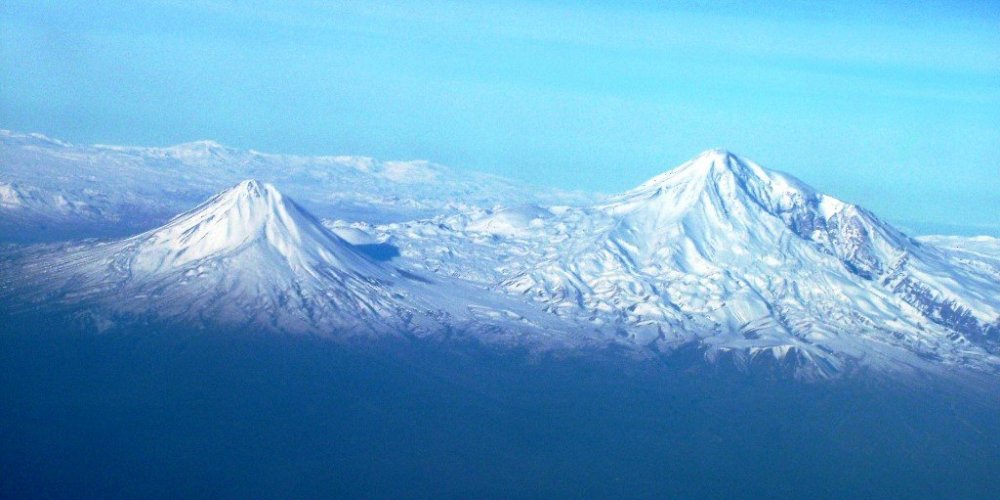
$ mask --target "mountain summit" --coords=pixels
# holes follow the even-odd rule
[[[766,169],[749,160],[722,149],[713,149],[704,152],[679,166],[654,177],[637,187],[622,194],[617,198],[624,200],[656,195],[681,189],[691,195],[698,191],[707,191],[723,197],[735,196],[740,193],[745,196],[750,196],[770,209],[777,209],[782,199],[798,197],[812,198],[817,194],[802,182],[789,175]]]
[[[137,237],[133,268],[146,272],[170,271],[203,259],[218,258],[234,259],[243,254],[254,254],[251,258],[298,273],[318,275],[328,270],[350,271],[368,276],[378,276],[383,272],[358,253],[346,242],[323,227],[320,222],[293,201],[285,197],[270,184],[247,180],[213,197],[194,209],[175,218],[162,227]]]
[[[787,224],[782,216],[788,212],[812,207],[828,211],[838,209],[843,203],[820,195],[793,177],[767,170],[754,163],[723,150],[710,150],[681,165],[655,177],[637,187],[614,198],[602,208],[613,215],[622,217],[621,230],[616,236],[640,249],[644,256],[654,256],[657,252],[674,248],[685,238],[697,241],[705,257],[714,257],[717,253],[745,247],[765,238],[779,239]]]

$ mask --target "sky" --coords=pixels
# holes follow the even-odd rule
[[[0,1],[0,128],[41,133],[75,143],[166,145],[209,138],[231,146],[279,153],[368,155],[384,159],[420,159],[503,175],[546,187],[611,193],[624,190],[709,148],[725,148],[768,167],[793,174],[819,190],[866,207],[912,233],[1000,234],[1000,1],[877,2],[668,2],[479,2],[320,2],[156,1]]]

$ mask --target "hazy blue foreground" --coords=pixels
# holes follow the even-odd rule
[[[919,384],[910,387],[867,381],[806,384],[790,382],[765,369],[753,376],[726,373],[677,357],[661,362],[626,361],[614,352],[571,359],[532,359],[523,355],[416,342],[340,345],[318,339],[215,332],[147,331],[108,336],[82,335],[55,324],[17,326],[4,317],[0,339],[0,497],[279,497],[294,496],[463,497],[696,496],[986,498],[1000,496],[1000,405],[987,389],[977,393]]]

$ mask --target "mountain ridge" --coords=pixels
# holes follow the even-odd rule
[[[579,193],[549,193],[519,182],[484,173],[458,169],[423,160],[383,160],[362,156],[308,156],[266,153],[229,147],[209,140],[164,147],[72,144],[43,136],[0,129],[0,243],[31,243],[90,237],[124,237],[158,227],[177,214],[193,208],[207,198],[248,177],[276,184],[311,212],[322,218],[340,217],[382,222],[410,220],[482,206],[486,207],[504,203],[572,203],[589,198]]]

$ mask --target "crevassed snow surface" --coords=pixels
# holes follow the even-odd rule
[[[322,223],[269,184],[252,181],[239,183],[156,229],[114,242],[38,246],[12,250],[3,258],[3,299],[15,312],[57,307],[79,310],[98,330],[147,316],[198,323],[220,322],[338,337],[351,333],[453,337],[459,334],[485,342],[547,350],[622,345],[637,355],[667,354],[687,345],[702,348],[707,361],[748,366],[772,362],[806,378],[834,377],[861,368],[897,373],[967,371],[993,373],[1000,371],[1000,271],[995,242],[935,238],[911,239],[862,208],[817,192],[796,179],[721,150],[711,150],[624,193],[592,204],[543,203],[544,196],[507,195],[505,186],[443,180],[437,166],[384,164],[365,159],[321,160],[351,181],[343,184],[363,198],[398,183],[441,192],[421,200],[398,198],[391,206],[424,203],[438,215],[401,221],[376,213],[362,219],[347,210]],[[233,175],[287,171],[289,184],[316,201],[330,186],[314,168],[319,160],[233,152],[213,143],[199,143],[175,149],[83,148],[7,133],[5,151],[15,151],[17,168],[3,179],[3,210],[18,211],[35,201],[62,195],[68,206],[101,198],[65,196],[84,192],[86,169],[67,176],[62,187],[44,183],[23,158],[33,150],[41,161],[68,155],[75,166],[83,159],[108,155],[129,176],[162,169],[160,190],[192,182],[191,195]],[[177,201],[162,191],[149,194],[167,206]],[[50,206],[36,203],[34,210],[56,213]],[[500,206],[486,192],[507,198]],[[201,164],[199,175],[184,169]]]

